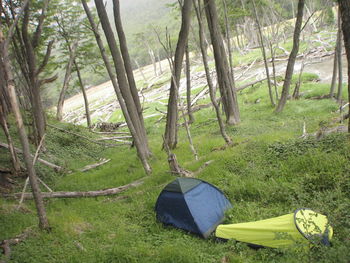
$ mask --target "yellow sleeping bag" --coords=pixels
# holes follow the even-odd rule
[[[329,224],[326,216],[315,212],[310,209],[298,209],[293,213],[269,219],[252,222],[224,225],[219,225],[216,230],[216,237],[227,239],[233,239],[251,244],[274,248],[279,248],[289,246],[298,243],[303,243],[307,244],[310,242],[315,243],[320,242],[328,246],[333,234],[333,229]]]

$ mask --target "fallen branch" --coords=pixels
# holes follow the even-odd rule
[[[28,237],[32,230],[33,229],[29,228],[22,233],[13,238],[1,241],[0,244],[1,249],[2,247],[3,253],[9,260],[11,254],[11,250],[10,246],[12,245],[16,245],[21,242],[25,240]]]
[[[214,162],[214,160],[210,160],[206,162],[202,165],[201,165],[197,171],[193,172],[192,176],[194,177],[196,176],[204,170],[207,166],[213,162]]]
[[[268,79],[266,78],[258,80],[257,80],[246,84],[241,86],[237,88],[236,87],[236,91],[240,91],[245,89],[251,86],[253,86],[258,83],[260,83]]]
[[[89,170],[93,169],[102,165],[109,162],[111,160],[109,159],[103,159],[99,162],[94,164],[88,165],[79,170],[79,171],[84,172],[88,171]]]
[[[209,93],[209,91],[208,86],[206,86],[202,89],[203,90],[199,92],[192,101],[191,104],[191,106],[194,106],[197,102],[197,101],[203,97],[207,94]]]
[[[42,198],[67,198],[88,197],[93,197],[111,195],[117,194],[123,192],[128,189],[134,187],[136,187],[143,184],[145,179],[146,178],[142,178],[138,180],[123,186],[119,186],[119,187],[102,190],[91,191],[77,192],[42,192]],[[18,198],[20,197],[22,193],[14,193],[16,194],[5,195],[5,197],[11,197]],[[25,198],[23,199],[32,199],[33,197],[32,193],[24,193],[23,197]]]
[[[91,130],[92,133],[99,134],[103,134],[105,135],[110,134],[125,135],[130,135],[130,133],[128,132],[98,132]]]
[[[60,166],[54,164],[40,158],[37,158],[37,161],[47,166],[52,168],[57,171],[61,171],[65,169],[64,168]],[[5,143],[0,142],[0,147],[2,147],[8,149],[9,149],[9,145]],[[16,152],[21,154],[23,153],[21,149],[14,147],[16,148],[14,148]],[[31,156],[33,157],[32,153]]]
[[[105,144],[98,141],[96,141],[85,136],[84,135],[78,134],[74,132],[68,131],[64,129],[48,124],[47,124],[48,126],[58,130],[62,132],[64,132],[75,136],[78,137],[82,138],[90,142],[106,147],[113,147],[120,146],[122,145],[110,144]]]

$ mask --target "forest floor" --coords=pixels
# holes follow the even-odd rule
[[[114,196],[88,198],[48,199],[44,202],[52,230],[48,233],[39,231],[35,207],[32,201],[25,201],[18,210],[18,200],[0,197],[0,240],[12,238],[24,232],[29,233],[25,240],[12,247],[10,262],[180,262],[244,262],[348,262],[350,255],[350,144],[348,135],[344,133],[334,133],[318,139],[313,136],[302,138],[304,123],[308,134],[312,134],[322,129],[346,125],[339,122],[339,105],[333,99],[312,99],[329,92],[329,84],[319,82],[320,76],[305,70],[302,79],[301,91],[304,95],[299,100],[289,100],[284,111],[277,115],[269,101],[266,81],[240,91],[238,95],[242,121],[238,126],[226,127],[235,144],[232,148],[221,148],[225,143],[220,134],[213,109],[204,108],[194,114],[195,122],[190,126],[194,144],[199,154],[199,161],[195,160],[189,147],[185,129],[179,125],[179,144],[175,151],[180,165],[191,171],[195,171],[207,161],[214,161],[196,176],[215,185],[224,192],[234,206],[226,215],[225,223],[233,223],[253,221],[291,213],[297,208],[308,207],[327,215],[335,231],[331,247],[316,246],[311,249],[290,248],[284,249],[251,249],[246,244],[233,241],[219,243],[213,236],[206,240],[171,227],[165,227],[156,220],[154,208],[157,197],[166,184],[173,180],[174,176],[169,173],[166,154],[161,149],[164,121],[159,121],[159,116],[151,116],[145,121],[153,156],[151,163],[154,173],[146,178],[134,148],[127,146],[107,148],[48,126],[45,150],[41,157],[64,167],[67,172],[55,172],[41,164],[37,164],[38,175],[55,191],[84,191],[105,189],[124,185],[144,177],[144,184]],[[50,124],[95,140],[99,135],[89,132],[85,127],[49,120]],[[112,161],[84,173],[78,170],[86,165],[97,162],[101,158],[108,158]],[[153,101],[145,104],[145,114],[150,115],[163,104]],[[9,166],[7,151],[0,148],[0,167]],[[16,178],[11,192],[21,192],[25,178]],[[166,104],[166,95],[155,92],[154,96],[163,96],[161,102]],[[119,111],[111,115],[110,119],[119,120]],[[200,103],[208,103],[209,99],[204,96]],[[15,126],[11,125],[11,133],[16,135]],[[198,94],[204,89],[198,87],[194,93]],[[344,87],[343,100],[348,97]],[[4,142],[4,136],[0,133],[0,141]],[[293,81],[293,88],[297,79],[297,74]]]

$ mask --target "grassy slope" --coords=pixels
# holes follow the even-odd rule
[[[214,238],[203,240],[179,230],[163,226],[155,220],[154,204],[163,186],[174,178],[167,171],[166,155],[161,150],[161,136],[165,123],[153,124],[157,117],[147,122],[150,143],[154,156],[152,163],[154,172],[142,186],[124,193],[126,199],[118,200],[113,197],[50,200],[46,201],[49,220],[52,227],[52,233],[43,233],[36,229],[37,220],[33,203],[28,200],[25,204],[30,212],[24,213],[15,209],[17,203],[0,198],[0,240],[11,237],[34,225],[33,234],[25,241],[14,247],[12,253],[12,262],[220,262],[225,256],[226,262],[327,262],[347,262],[349,257],[350,191],[349,171],[350,147],[345,135],[332,135],[318,142],[313,139],[303,140],[296,138],[301,135],[302,125],[306,121],[308,133],[318,129],[320,123],[325,123],[336,116],[337,105],[331,100],[305,100],[289,101],[283,114],[276,115],[269,104],[266,85],[242,91],[239,97],[242,119],[241,125],[228,128],[230,136],[240,145],[221,151],[212,150],[223,145],[212,108],[195,113],[196,122],[191,127],[194,143],[199,152],[200,160],[195,162],[188,146],[184,129],[180,127],[179,146],[175,151],[181,164],[188,169],[194,171],[207,160],[216,160],[197,176],[214,184],[224,191],[235,207],[227,215],[226,222],[246,222],[286,214],[300,207],[309,207],[329,215],[335,234],[334,246],[327,248],[316,248],[310,252],[295,250],[279,250],[269,249],[253,250],[238,242],[217,243]],[[99,156],[111,158],[111,162],[99,168],[83,174],[78,172],[66,175],[52,175],[50,170],[40,166],[40,175],[56,190],[93,190],[119,186],[143,177],[144,173],[133,149],[121,148],[104,150],[85,141],[48,129],[47,158],[65,165],[71,170],[96,161]],[[329,87],[308,82],[301,89],[315,95],[326,93]],[[69,129],[86,133],[83,128],[64,125]],[[1,154],[2,163],[6,162],[3,150]],[[253,102],[258,98],[262,99],[258,105]]]

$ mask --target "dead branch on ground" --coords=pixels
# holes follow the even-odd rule
[[[79,170],[79,171],[84,172],[85,172],[100,166],[104,164],[109,162],[112,159],[103,159],[99,162],[94,164],[87,165]]]
[[[72,192],[66,192],[62,191],[58,192],[42,192],[42,198],[67,198],[88,197],[93,197],[102,196],[113,195],[126,191],[127,189],[141,185],[144,183],[145,177],[140,179],[126,185],[121,186],[114,188],[92,191],[86,191],[80,192],[76,191]],[[21,193],[17,193],[13,194],[3,195],[6,197],[14,198],[18,198],[23,194]],[[24,193],[24,199],[32,199],[33,197],[32,193]]]

